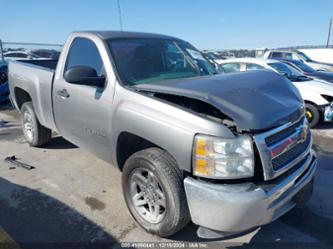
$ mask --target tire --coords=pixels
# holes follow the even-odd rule
[[[43,145],[47,143],[51,140],[52,131],[49,129],[41,125],[34,111],[33,107],[32,102],[27,102],[22,105],[21,109],[22,117],[22,127],[24,135],[27,141],[30,145],[34,147],[38,147]]]
[[[307,103],[305,104],[306,110],[306,118],[308,119],[310,127],[313,128],[317,126],[320,120],[320,113],[316,106],[315,106],[311,104]]]
[[[182,174],[176,162],[167,152],[157,148],[150,148],[135,153],[129,157],[124,166],[122,174],[122,185],[124,197],[128,208],[131,214],[138,224],[148,232],[159,235],[161,237],[165,237],[173,235],[187,225],[190,220],[190,216],[185,193]],[[138,192],[138,196],[142,195],[144,196],[135,202],[133,197],[134,195],[133,191]],[[140,177],[141,186],[137,184],[140,174],[143,176],[148,175],[145,182],[142,177]],[[159,213],[158,216],[153,215],[149,216],[150,213],[155,213],[150,211],[155,211]],[[164,204],[157,209],[153,204],[154,205]],[[153,191],[149,192],[149,185]],[[154,200],[154,194],[151,193],[155,193],[155,203]],[[149,197],[151,205],[149,207]],[[134,204],[140,204],[138,207]],[[144,214],[146,210],[146,216]]]

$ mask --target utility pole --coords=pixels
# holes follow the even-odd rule
[[[120,30],[123,31],[123,30],[122,15],[120,6],[120,2],[119,1],[121,0],[117,0],[118,12],[120,26]]]
[[[332,18],[331,16],[330,20],[328,34],[327,42],[326,46],[328,49],[329,46],[330,38],[332,23]]]
[[[4,58],[3,49],[2,41],[0,38],[0,50],[1,58],[0,56],[2,62],[3,60],[4,62]]]

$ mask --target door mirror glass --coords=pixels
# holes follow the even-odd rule
[[[64,76],[65,80],[69,83],[75,84],[86,85],[101,87],[104,87],[105,81],[107,79],[103,76],[98,76],[96,70],[90,67],[86,66],[73,66],[75,67],[70,68],[65,72]]]

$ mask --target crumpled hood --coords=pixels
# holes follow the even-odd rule
[[[190,78],[162,81],[151,84],[143,84],[134,86],[137,90],[183,96],[200,100],[212,105],[229,117],[235,122],[238,129],[243,130],[259,130],[272,128],[296,119],[301,115],[303,102],[298,91],[288,79],[273,72],[260,70],[240,73]]]

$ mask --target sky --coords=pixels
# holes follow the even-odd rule
[[[160,33],[178,37],[188,41],[200,49],[263,48],[274,48],[284,46],[307,45],[325,45],[327,40],[329,19],[333,14],[333,0],[199,0],[119,0],[121,9],[123,26],[124,30]],[[71,31],[90,30],[120,30],[120,24],[116,0],[0,0],[1,11],[0,20],[0,39],[6,42],[26,42],[63,44]],[[333,44],[333,33],[330,42]]]

